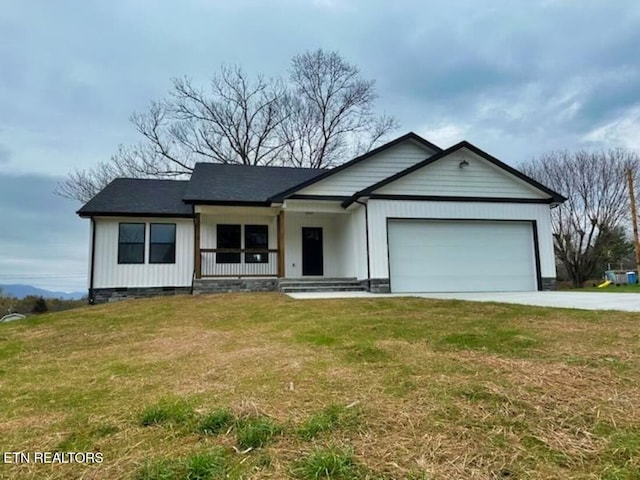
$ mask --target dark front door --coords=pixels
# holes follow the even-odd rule
[[[323,275],[323,244],[322,227],[302,227],[302,271],[303,275]]]

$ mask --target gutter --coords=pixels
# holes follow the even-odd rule
[[[91,306],[95,303],[94,292],[94,279],[95,257],[95,250],[96,228],[96,223],[93,215],[90,219],[91,230],[92,234],[91,245],[90,273],[89,278],[89,291],[88,302]]]
[[[355,199],[354,202],[364,206],[365,210],[365,222],[366,244],[367,270],[367,281],[369,285],[370,290],[371,273],[370,275],[370,261],[369,238],[369,233],[368,210],[368,204],[357,199]]]

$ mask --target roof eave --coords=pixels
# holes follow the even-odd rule
[[[178,213],[156,212],[124,212],[102,211],[97,211],[81,212],[80,210],[75,213],[82,218],[105,217],[138,217],[161,218],[193,218],[193,213]]]
[[[238,206],[249,206],[270,207],[274,203],[279,203],[273,201],[270,199],[263,201],[248,201],[226,200],[214,200],[192,199],[183,199],[183,202],[190,205],[197,205]]]

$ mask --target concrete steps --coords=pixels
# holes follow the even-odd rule
[[[366,287],[360,284],[356,278],[303,278],[289,279],[285,278],[278,281],[278,289],[284,293],[317,292],[336,292],[359,291],[367,291]]]

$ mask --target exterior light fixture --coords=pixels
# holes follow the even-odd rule
[[[469,166],[469,162],[466,160],[462,160],[459,164],[459,168],[462,169],[465,167]]]

